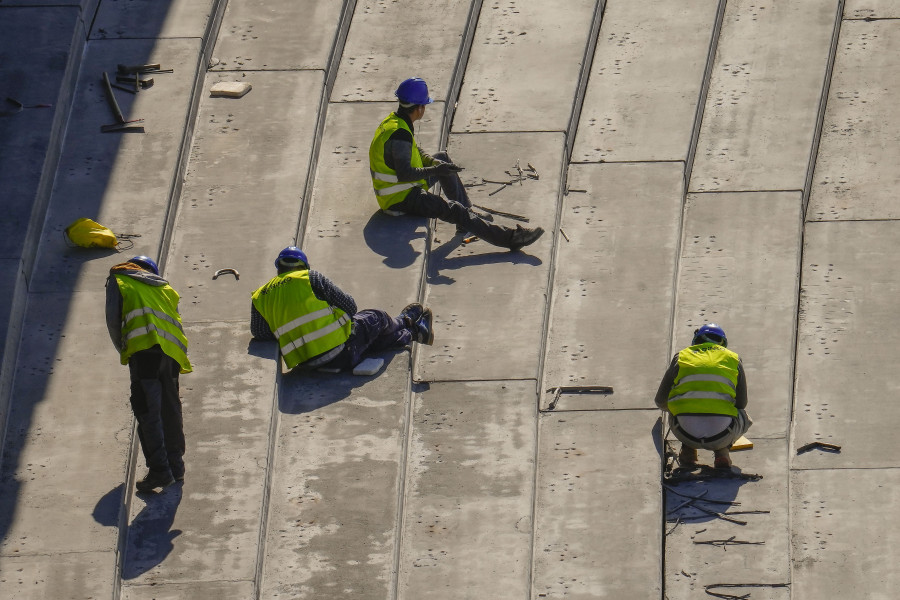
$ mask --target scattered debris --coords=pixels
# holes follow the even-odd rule
[[[144,121],[141,118],[137,119],[126,120],[120,108],[116,99],[107,73],[104,71],[102,75],[104,86],[105,95],[116,120],[116,123],[101,126],[101,132],[144,132],[143,126],[134,126],[133,123],[139,123]]]
[[[501,216],[515,220],[526,222],[530,222],[530,219],[526,217],[512,213],[500,211],[482,206],[481,205],[473,204],[472,207],[493,215]]]
[[[715,504],[723,504],[731,506],[740,506],[740,501],[729,501],[710,499],[703,497],[708,491],[704,491],[703,495],[697,496],[692,496],[678,491],[672,486],[663,484],[663,488],[664,488],[674,494],[685,498],[689,498],[693,500],[702,500],[703,502]]]
[[[463,245],[464,244],[468,244],[472,242],[477,241],[481,238],[475,235],[471,235],[466,237],[462,240]]]
[[[587,193],[587,189],[581,189],[567,188],[566,191],[566,196],[570,193]]]
[[[798,455],[802,453],[806,452],[815,448],[819,448],[825,451],[833,453],[840,453],[841,449],[841,445],[832,444],[819,441],[815,441],[799,447],[796,451]]]
[[[239,273],[236,269],[232,268],[224,268],[216,271],[211,279],[216,280],[220,275],[229,274],[233,274],[236,280],[239,280]]]
[[[358,375],[369,376],[378,373],[382,367],[385,361],[383,358],[373,357],[369,357],[364,360],[354,367],[353,372],[354,375]]]
[[[217,97],[240,98],[247,94],[252,88],[251,84],[244,82],[217,82],[210,87],[210,97]]]
[[[558,386],[546,390],[546,392],[554,394],[552,399],[547,409],[551,411],[555,409],[562,393],[587,394],[612,394],[614,390],[611,386]]]
[[[747,583],[748,584],[730,583],[725,583],[721,584],[710,584],[703,587],[707,595],[725,600],[745,600],[750,597],[750,593],[739,596],[723,593],[712,592],[711,590],[718,588],[750,588],[754,587],[759,588],[785,588],[790,587],[790,583],[769,584]]]
[[[42,104],[31,104],[27,105],[11,97],[6,97],[6,102],[14,106],[14,110],[1,112],[0,115],[5,116],[16,114],[24,109],[39,108],[51,108],[53,104],[40,103]]]
[[[693,543],[697,545],[710,545],[722,547],[724,548],[729,545],[764,545],[765,541],[756,542],[744,541],[735,539],[736,536],[732,536],[725,540],[694,540]]]
[[[571,241],[570,240],[568,236],[562,228],[558,228],[560,232],[567,242]]]

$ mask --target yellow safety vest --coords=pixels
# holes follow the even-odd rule
[[[722,415],[736,417],[738,413],[735,402],[738,374],[739,356],[726,348],[713,343],[704,343],[687,347],[678,353],[678,372],[668,398],[668,410],[672,415],[687,414],[701,414]]]
[[[188,373],[193,370],[187,356],[188,342],[183,330],[180,316],[178,312],[179,295],[169,284],[154,286],[124,275],[114,275],[123,299],[122,314],[123,323],[122,330],[123,342],[121,354],[121,364],[127,364],[130,357],[136,352],[148,349],[158,344],[165,353],[179,363],[181,373]]]
[[[278,341],[283,359],[288,369],[292,369],[298,365],[346,342],[352,330],[352,321],[345,312],[315,297],[310,283],[308,270],[294,270],[276,276],[252,294],[253,305],[266,321]]]
[[[412,182],[398,182],[396,171],[388,167],[385,161],[384,151],[386,142],[397,129],[404,129],[414,134],[404,119],[392,112],[389,116],[384,119],[376,130],[369,149],[370,171],[377,200],[382,210],[387,210],[391,206],[400,202],[408,195],[411,189],[417,186],[427,190],[428,185],[425,179]],[[411,167],[416,168],[423,168],[423,160],[413,137]]]

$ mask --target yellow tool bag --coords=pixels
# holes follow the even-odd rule
[[[110,229],[88,218],[79,218],[66,228],[64,234],[68,245],[89,248],[106,248],[120,250],[126,250],[132,247],[135,243],[130,239],[141,235],[137,234],[121,234],[117,237]]]

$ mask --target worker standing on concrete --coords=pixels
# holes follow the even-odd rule
[[[287,369],[353,369],[366,353],[407,346],[413,341],[431,346],[434,340],[432,311],[417,303],[409,304],[395,319],[382,310],[370,309],[359,311],[353,298],[320,273],[310,269],[305,252],[292,245],[281,251],[275,262],[278,274],[252,294],[251,315],[251,332],[254,339],[266,340],[277,339]]]
[[[128,261],[112,267],[106,283],[106,319],[111,340],[121,356],[121,363],[129,366],[131,385],[130,403],[138,424],[138,435],[149,473],[135,485],[138,491],[147,492],[166,487],[184,478],[185,468],[183,458],[185,447],[181,401],[179,395],[179,374],[191,372],[192,368],[186,354],[188,342],[183,330],[178,310],[179,295],[160,274],[156,262],[147,256],[136,256]]]
[[[414,138],[414,123],[424,116],[426,106],[432,102],[426,83],[421,78],[411,78],[402,82],[395,92],[399,102],[398,108],[384,119],[376,130],[369,149],[370,171],[377,200],[384,213],[396,216],[406,214],[438,219],[457,225],[456,235],[471,233],[490,244],[515,250],[534,242],[544,233],[542,228],[507,227],[494,224],[472,210],[470,201],[458,174],[462,169],[454,164],[446,152],[440,152],[431,157],[419,148]],[[438,181],[447,198],[428,192]]]
[[[714,467],[721,469],[731,469],[730,448],[748,429],[752,423],[745,410],[747,403],[746,379],[739,356],[727,348],[727,338],[721,327],[714,323],[704,325],[695,331],[692,344],[675,355],[660,384],[655,400],[656,406],[669,413],[669,424],[673,433],[682,443],[679,459],[681,466],[696,465],[698,448],[715,452]]]

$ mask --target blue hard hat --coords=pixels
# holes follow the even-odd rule
[[[424,105],[432,103],[433,99],[429,95],[427,84],[423,79],[417,77],[407,79],[400,84],[395,92],[395,95],[401,103],[416,105]]]
[[[290,246],[283,249],[279,254],[275,262],[276,268],[298,268],[301,264],[308,269],[309,267],[309,262],[304,252],[296,246]]]
[[[704,325],[694,331],[693,345],[704,343],[714,343],[727,348],[727,339],[724,330],[718,325],[714,323],[709,323]]]
[[[142,255],[140,256],[136,256],[127,261],[136,264],[149,271],[150,271],[156,275],[159,275],[159,271],[157,263],[151,258],[147,256]]]

